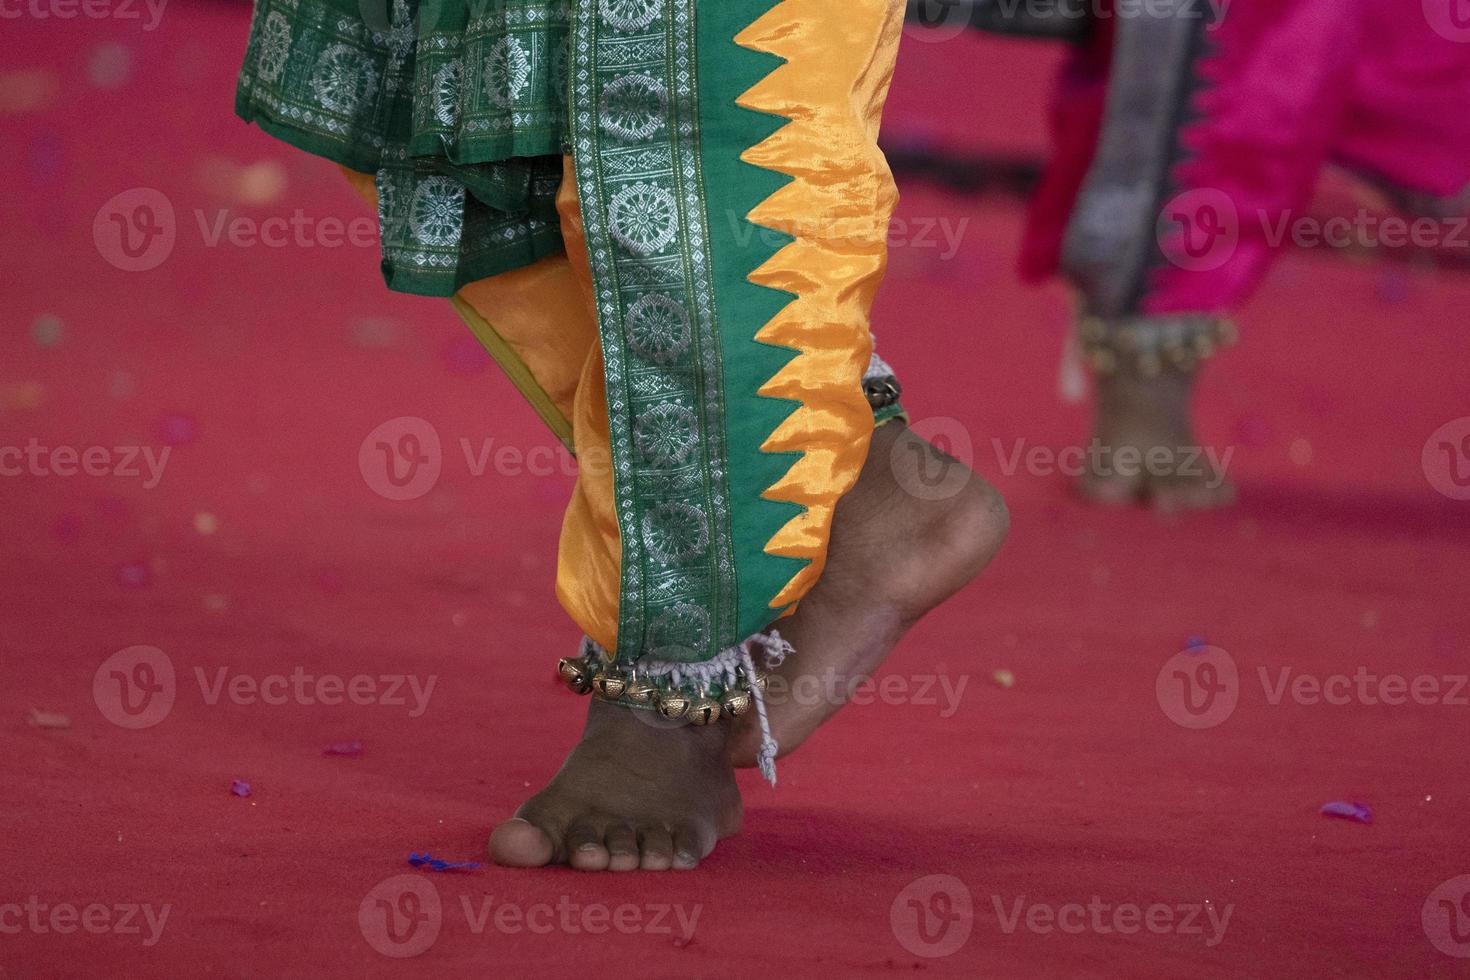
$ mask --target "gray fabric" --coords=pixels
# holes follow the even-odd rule
[[[1161,0],[1142,6],[1158,15],[1140,12],[1118,20],[1103,126],[1096,155],[1086,178],[1064,238],[1062,268],[1083,295],[1091,314],[1117,318],[1134,313],[1144,291],[1146,271],[1160,257],[1155,225],[1170,187],[1170,170],[1179,158],[1178,130],[1187,119],[1189,101],[1195,89],[1194,64],[1202,49],[1209,20],[1204,6],[1190,0]]]

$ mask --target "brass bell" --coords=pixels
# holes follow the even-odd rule
[[[558,674],[565,684],[575,693],[582,695],[589,694],[592,690],[592,684],[587,667],[581,662],[566,658],[562,658],[558,663]]]
[[[594,685],[599,696],[607,700],[617,700],[626,692],[628,685],[624,678],[616,674],[603,674],[594,680]]]
[[[627,685],[623,694],[629,702],[639,705],[648,705],[653,699],[657,689],[651,684],[646,681],[636,679]]]
[[[1111,375],[1116,369],[1117,364],[1115,356],[1112,351],[1102,348],[1097,348],[1090,353],[1090,360],[1093,368],[1098,374]]]
[[[1192,348],[1186,348],[1182,346],[1170,346],[1165,349],[1169,361],[1176,369],[1186,372],[1193,369],[1195,362],[1195,356]]]
[[[864,383],[864,389],[867,400],[871,408],[878,409],[884,408],[896,403],[901,393],[901,388],[895,379],[891,378],[870,379]]]
[[[756,674],[750,684],[752,688],[757,689],[763,692],[767,689],[768,673],[761,672]]]
[[[698,726],[708,725],[718,721],[721,713],[721,703],[709,697],[703,697],[694,701],[687,709],[686,715],[691,723]]]
[[[676,692],[671,692],[655,696],[656,709],[662,716],[671,720],[677,720],[684,716],[690,704],[690,699]]]
[[[723,712],[733,718],[738,718],[744,715],[751,709],[753,702],[751,694],[743,690],[726,694],[722,702],[722,708]]]

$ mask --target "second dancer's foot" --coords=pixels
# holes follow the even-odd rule
[[[1088,471],[1078,480],[1077,488],[1085,498],[1101,504],[1119,505],[1148,504],[1162,511],[1196,510],[1226,506],[1235,500],[1235,492],[1214,455],[1201,446],[1194,432],[1190,410],[1195,374],[1168,370],[1151,377],[1121,366],[1116,372],[1096,376],[1095,448]]]

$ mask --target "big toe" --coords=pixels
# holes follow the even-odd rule
[[[489,843],[490,856],[495,863],[503,866],[524,868],[545,866],[551,862],[555,851],[553,839],[539,827],[521,818],[514,818],[498,825],[492,833]]]

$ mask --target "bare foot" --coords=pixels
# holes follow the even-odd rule
[[[856,685],[873,673],[916,620],[970,582],[992,560],[1007,534],[1008,514],[999,493],[962,463],[940,452],[897,421],[877,428],[865,467],[855,487],[836,507],[826,570],[793,616],[774,624],[796,651],[769,679],[766,701],[772,732],[783,756],[796,748],[844,704]],[[761,736],[752,716],[741,718],[732,748],[737,766],[754,766]]]
[[[1095,442],[1087,456],[1089,471],[1077,481],[1080,494],[1095,502],[1116,505],[1151,504],[1160,511],[1206,509],[1228,505],[1235,500],[1235,490],[1204,451],[1194,433],[1190,410],[1195,373],[1166,370],[1151,378],[1123,366],[1114,373],[1096,375]]]
[[[689,870],[710,854],[718,840],[738,832],[743,808],[734,777],[728,746],[729,725],[667,727],[640,716],[641,712],[592,700],[582,739],[548,786],[521,806],[514,818],[496,827],[488,843],[492,860],[511,868],[566,864],[583,871]]]

